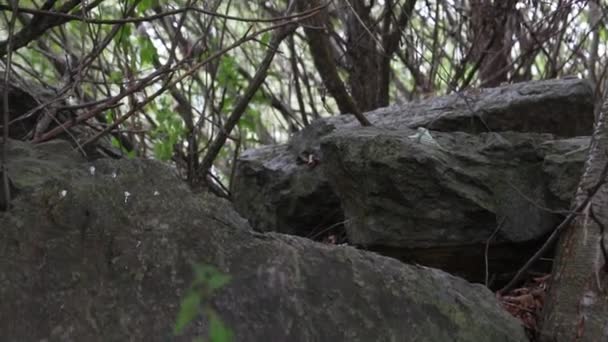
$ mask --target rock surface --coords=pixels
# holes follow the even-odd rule
[[[345,226],[348,242],[408,261],[431,265],[479,281],[483,280],[485,242],[500,225],[489,258],[496,274],[513,272],[533,252],[539,240],[555,226],[561,216],[551,212],[567,209],[582,169],[593,121],[593,95],[588,82],[574,78],[514,84],[496,88],[476,90],[377,110],[366,114],[375,127],[362,129],[351,115],[318,120],[290,139],[287,145],[266,147],[245,152],[239,161],[233,189],[235,207],[256,229],[308,236],[329,227]],[[424,143],[424,134],[429,134],[431,143]],[[455,257],[465,259],[456,263]]]
[[[415,131],[406,129],[390,130],[375,128],[339,130],[322,140],[321,150],[325,159],[321,169],[337,195],[344,210],[346,231],[350,242],[410,262],[415,262],[441,268],[474,281],[483,281],[485,274],[485,244],[492,237],[489,259],[490,273],[497,274],[513,271],[535,252],[535,243],[551,232],[561,219],[560,215],[550,212],[546,208],[567,208],[568,202],[561,198],[569,199],[574,190],[575,183],[568,183],[549,177],[545,171],[547,167],[562,175],[567,166],[581,171],[586,149],[578,149],[580,145],[561,142],[560,147],[573,152],[564,164],[553,163],[545,167],[545,159],[555,160],[563,150],[556,150],[556,144],[548,134],[518,133],[509,132],[474,135],[458,132],[450,133],[432,132],[433,145],[418,141]],[[582,145],[588,145],[588,141],[576,140]],[[573,172],[572,179],[581,176]]]
[[[239,208],[240,214],[249,219],[250,223],[260,231],[277,231],[283,233],[308,237],[312,237],[319,233],[325,228],[343,220],[343,214],[338,197],[335,195],[320,168],[313,165],[308,165],[291,153],[286,145],[280,146],[271,146],[245,152],[239,160],[237,175],[232,186],[235,194],[234,199],[235,206]]]
[[[19,142],[10,142],[9,174],[20,191],[11,211],[0,214],[0,329],[4,340],[15,341],[163,341],[170,339],[180,300],[192,280],[191,262],[200,262],[215,266],[233,278],[213,296],[211,303],[227,326],[234,332],[236,341],[528,341],[519,323],[502,310],[491,293],[481,285],[473,285],[439,270],[403,264],[395,260],[345,246],[327,246],[293,236],[255,233],[227,202],[208,195],[194,195],[162,164],[144,160],[99,160],[89,163],[73,153],[67,143],[55,142],[33,147]],[[178,340],[191,341],[194,336],[205,336],[209,327],[206,319],[198,317]]]

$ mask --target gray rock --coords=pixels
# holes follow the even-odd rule
[[[240,218],[227,202],[209,195],[195,195],[165,166],[149,160],[100,160],[90,163],[64,152],[61,146],[40,145],[33,148],[20,143],[12,143],[9,167],[14,171],[26,164],[37,172],[14,174],[14,181],[25,189],[14,201],[13,210],[0,214],[0,330],[4,339],[11,341],[162,341],[170,339],[180,300],[192,282],[191,262],[201,262],[215,266],[232,277],[229,283],[217,291],[211,301],[219,316],[234,333],[237,341],[527,341],[522,326],[502,309],[488,290],[435,269],[405,265],[395,260],[344,246],[320,245],[306,239],[271,233],[263,234],[253,232],[244,219]],[[178,340],[191,341],[194,336],[205,336],[209,328],[207,319],[198,317]]]
[[[573,78],[516,84],[449,95],[376,110],[365,114],[376,127],[363,130],[352,116],[345,115],[319,120],[292,137],[286,145],[268,147],[246,152],[238,162],[233,190],[235,207],[257,230],[280,232],[305,236],[316,236],[316,231],[345,225],[349,242],[404,260],[442,268],[476,281],[484,278],[485,241],[505,218],[489,256],[494,271],[506,277],[532,254],[538,243],[559,221],[560,216],[546,210],[567,210],[581,172],[589,138],[572,136],[591,135],[593,120],[593,96],[589,82]],[[424,132],[431,132],[432,139],[425,138]]]
[[[583,171],[583,165],[586,159],[590,141],[589,137],[577,137],[575,138],[557,140],[553,140],[545,142],[539,146],[544,150],[545,156],[543,166],[543,171],[547,176],[549,191],[560,200],[559,205],[567,208],[570,204]]]
[[[553,161],[567,149],[574,151],[584,144],[584,139],[554,142],[551,135],[509,132],[472,135],[465,133],[451,133],[431,132],[434,144],[417,142],[415,131],[407,129],[391,130],[375,128],[364,128],[338,131],[322,139],[323,172],[339,197],[345,216],[345,225],[349,242],[412,262],[419,262],[441,268],[480,282],[484,275],[484,251],[486,242],[498,228],[492,246],[491,271],[498,274],[516,270],[521,260],[533,251],[534,243],[552,231],[561,218],[547,209],[568,209],[562,197],[571,198],[574,193],[575,182],[569,183],[557,177],[559,172],[568,179],[576,180],[582,171],[582,160],[562,159],[560,165]],[[550,161],[546,162],[544,153],[549,153]],[[555,207],[562,202],[564,207]]]
[[[248,218],[250,223],[261,231],[277,231],[283,233],[312,237],[337,222],[343,221],[343,215],[338,198],[333,193],[317,165],[308,165],[302,160],[297,160],[285,145],[281,145],[247,151],[241,156],[237,168],[237,174],[232,185],[235,206],[239,209],[240,214]]]
[[[495,88],[474,89],[460,93],[414,101],[403,105],[396,105],[378,109],[364,114],[375,127],[394,129],[424,127],[430,130],[448,132],[460,131],[474,134],[488,132],[516,131],[521,132],[548,133],[564,137],[591,135],[594,121],[593,109],[594,103],[593,88],[590,82],[576,78],[534,81],[507,85]],[[315,121],[311,125],[295,135],[289,142],[290,148],[297,153],[318,151],[320,138],[336,130],[359,127],[358,121],[351,115],[341,115]]]
[[[418,101],[399,106],[393,106],[366,113],[366,117],[377,127],[391,129],[426,127],[434,131],[479,133],[511,131],[545,133],[567,137],[591,134],[593,122],[593,91],[588,81],[573,78],[539,81],[508,85],[496,88],[481,89]],[[321,138],[335,131],[360,127],[352,115],[341,115],[315,121],[311,125],[294,135],[287,144],[248,151],[242,155],[238,162],[233,189],[235,207],[259,231],[274,231],[305,236],[312,236],[319,230],[338,225],[344,220],[338,198],[332,191],[325,176],[317,170],[317,163],[308,166],[305,161],[311,158],[323,164],[325,159],[319,149]],[[499,148],[502,143],[498,135],[490,135],[486,143]]]

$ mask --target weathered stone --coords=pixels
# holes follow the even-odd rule
[[[593,88],[588,81],[575,78],[567,78],[519,83],[493,88],[474,89],[460,93],[420,100],[401,105],[388,106],[364,114],[375,127],[394,129],[424,127],[433,131],[480,133],[510,131],[540,133],[548,133],[563,137],[588,136],[592,133],[594,119],[593,110],[594,103]],[[341,115],[315,121],[311,125],[295,135],[289,142],[291,149],[297,153],[318,151],[320,138],[336,130],[360,127],[358,121],[351,115]]]
[[[474,285],[435,269],[405,265],[395,260],[345,246],[320,245],[306,239],[271,233],[255,233],[227,202],[209,195],[192,194],[167,166],[148,160],[99,160],[89,163],[76,156],[63,156],[45,151],[64,151],[60,146],[38,145],[31,152],[26,144],[14,142],[9,162],[9,170],[19,170],[26,164],[38,172],[14,174],[15,184],[34,184],[38,187],[22,186],[23,193],[13,201],[13,210],[0,214],[0,328],[3,339],[11,341],[164,341],[170,339],[179,303],[192,280],[190,262],[201,262],[215,266],[232,277],[231,282],[219,289],[210,302],[226,325],[235,333],[235,341],[394,341],[422,339],[426,341],[528,341],[520,324],[500,308],[493,295],[481,285]],[[196,336],[205,336],[209,328],[207,319],[198,317],[179,340],[190,341]],[[38,156],[23,162],[20,157]]]
[[[408,129],[390,130],[375,128],[364,128],[337,131],[322,140],[323,172],[339,197],[345,216],[345,225],[349,242],[409,261],[432,265],[480,282],[484,275],[484,251],[486,242],[498,228],[491,252],[491,271],[498,274],[517,270],[523,258],[532,253],[534,244],[551,231],[560,220],[560,216],[546,210],[568,209],[555,206],[567,192],[572,197],[574,188],[566,190],[564,181],[550,179],[544,171],[544,153],[550,153],[552,158],[568,149],[575,152],[584,142],[578,139],[577,144],[557,143],[541,143],[551,141],[552,135],[511,132],[480,134],[430,132],[433,145],[419,140],[415,131]],[[577,162],[562,160],[563,165],[549,164],[554,175]],[[571,166],[569,172],[582,171],[582,159],[578,168]],[[453,259],[459,255],[458,263]],[[558,193],[551,193],[553,187]]]
[[[548,182],[549,191],[560,200],[559,205],[567,208],[570,204],[583,171],[583,165],[586,159],[590,141],[589,137],[578,137],[576,138],[557,140],[550,140],[540,145],[546,155],[545,155],[543,167],[543,171]]]
[[[364,114],[378,128],[396,129],[426,127],[434,131],[479,133],[512,131],[536,133],[551,133],[558,137],[590,135],[593,123],[593,91],[588,81],[573,78],[539,81],[508,85],[496,88],[474,90],[380,109]],[[287,145],[269,147],[247,152],[239,159],[233,190],[236,209],[251,222],[256,229],[263,231],[275,231],[306,236],[312,235],[316,230],[338,225],[344,220],[338,198],[330,189],[328,181],[315,162],[311,165],[305,164],[306,159],[319,160],[322,165],[326,161],[319,148],[321,139],[332,132],[359,127],[357,120],[352,115],[342,115],[316,121],[290,139]],[[560,200],[567,201],[570,181],[564,179],[551,185],[552,190],[561,192]],[[554,163],[549,160],[546,165],[548,174],[567,174],[559,169],[563,163]],[[493,143],[499,148],[502,143],[499,135],[489,135],[487,144]],[[571,166],[571,159],[566,157],[564,162]],[[568,173],[578,170],[576,164]]]
[[[241,156],[237,168],[238,175],[232,185],[235,206],[239,208],[241,215],[247,217],[252,225],[262,231],[277,231],[284,233],[310,237],[337,222],[343,221],[343,216],[339,201],[325,180],[320,168],[303,162],[294,161],[294,156],[288,151],[285,145],[247,151]]]

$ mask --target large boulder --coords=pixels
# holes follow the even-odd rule
[[[564,137],[587,136],[591,134],[594,120],[593,111],[593,92],[589,82],[575,78],[539,81],[508,85],[496,88],[480,89],[383,108],[364,114],[377,128],[398,129],[424,127],[433,131],[478,133],[510,131],[553,134],[557,138]],[[235,208],[251,222],[254,228],[263,231],[275,231],[306,236],[315,235],[318,231],[338,224],[344,220],[339,201],[324,175],[316,166],[325,159],[320,150],[321,139],[334,131],[360,127],[353,115],[342,115],[318,120],[293,136],[286,145],[270,146],[244,152],[238,161],[233,187]]]
[[[575,188],[575,183],[566,184],[558,178],[550,178],[545,169],[566,171],[567,166],[577,164],[579,170],[571,175],[574,180],[581,174],[588,139],[570,139],[568,144],[562,141],[555,143],[548,134],[521,133],[508,132],[480,134],[427,132],[429,141],[420,138],[416,131],[408,129],[390,130],[375,128],[339,130],[322,140],[323,172],[336,193],[344,210],[346,231],[350,242],[410,262],[416,262],[441,268],[476,281],[484,279],[486,270],[484,254],[489,238],[493,237],[489,251],[490,273],[498,275],[515,271],[535,250],[535,242],[541,241],[561,220],[555,209],[566,208]],[[567,147],[571,152],[567,163],[546,165],[545,159],[555,161],[557,156],[564,158]]]
[[[222,272],[231,276],[231,281],[216,292],[210,303],[226,326],[235,333],[235,341],[527,341],[520,323],[502,310],[490,291],[435,269],[405,265],[395,260],[345,246],[321,245],[306,239],[272,233],[255,233],[227,202],[209,195],[194,195],[165,165],[149,160],[100,160],[87,162],[74,153],[68,143],[56,142],[32,146],[12,141],[9,146],[9,174],[19,192],[8,212],[0,213],[0,330],[5,341],[163,341],[171,339],[180,301],[193,279],[191,263],[199,262],[215,266]],[[206,317],[197,317],[179,340],[190,341],[196,336],[205,336],[210,328]]]
[[[376,127],[363,130],[352,116],[345,115],[318,120],[292,137],[286,145],[268,146],[245,152],[238,161],[233,186],[234,203],[237,209],[256,229],[314,237],[325,231],[345,229],[347,242],[407,261],[431,265],[479,281],[485,278],[485,244],[490,236],[496,238],[488,256],[491,267],[497,275],[507,278],[536,248],[539,242],[553,228],[560,218],[555,212],[567,209],[580,175],[593,124],[593,92],[588,82],[574,78],[513,84],[491,89],[479,89],[381,109],[365,114]],[[428,134],[442,147],[421,143],[421,137]]]

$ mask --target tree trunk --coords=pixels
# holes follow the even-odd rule
[[[608,272],[605,255],[603,226],[608,225],[608,187],[603,184],[582,213],[561,236],[553,269],[553,280],[547,297],[543,315],[544,320],[541,330],[541,341],[608,341]],[[574,208],[585,200],[588,190],[599,182],[608,159],[608,97],[605,97],[596,125],[584,171],[575,198]]]
[[[505,38],[507,34],[507,25],[508,17],[515,8],[516,1],[506,1],[474,0],[471,3],[472,18],[471,16],[476,58],[481,60],[479,79],[480,78],[483,87],[495,87],[508,80],[509,64],[509,53],[511,49],[510,45],[506,44]]]
[[[347,0],[351,5],[345,9],[346,13],[345,26],[347,34],[347,45],[346,54],[348,58],[350,69],[348,80],[353,98],[362,112],[369,111],[384,106],[388,106],[388,101],[384,103],[380,101],[379,89],[389,89],[380,84],[380,64],[382,53],[378,51],[377,40],[373,31],[375,26],[374,21],[370,16],[371,6],[366,6],[363,0]],[[385,98],[388,99],[388,94]]]
[[[331,53],[328,29],[329,19],[326,8],[317,15],[306,21],[304,28],[312,56],[313,62],[329,92],[335,100],[341,113],[344,114],[353,114],[363,126],[370,126],[371,124],[364,116],[354,100],[348,92],[339,74]],[[320,0],[312,0],[308,1],[299,1],[299,10],[305,10],[320,6]]]

